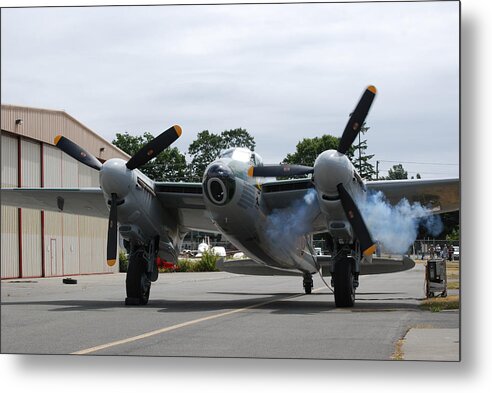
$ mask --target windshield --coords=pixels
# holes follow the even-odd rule
[[[248,162],[250,162],[251,158],[251,153],[248,149],[242,148],[233,148],[231,149],[225,150],[225,151],[221,153],[219,157],[222,158],[230,158],[234,160],[247,163]]]

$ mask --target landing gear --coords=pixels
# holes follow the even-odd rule
[[[129,244],[130,249],[130,259],[126,279],[126,287],[127,297],[125,300],[125,305],[147,305],[150,292],[151,282],[157,281],[158,275],[158,268],[156,262],[158,251],[159,237],[157,236],[145,246],[132,244]]]
[[[312,275],[311,273],[304,273],[303,280],[303,285],[305,293],[306,294],[311,294],[313,286],[313,282]]]
[[[127,297],[125,300],[125,305],[146,305],[148,302],[151,284],[151,275],[147,271],[147,262],[144,256],[144,252],[143,248],[139,248],[131,251],[130,258],[126,279],[126,287]]]
[[[355,302],[355,289],[358,283],[358,278],[354,277],[354,262],[351,258],[343,257],[334,261],[334,270],[332,273],[332,283],[334,287],[334,294],[336,307],[353,307]]]

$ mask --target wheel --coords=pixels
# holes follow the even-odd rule
[[[127,297],[125,301],[125,305],[147,305],[150,293],[151,282],[146,271],[146,263],[142,252],[137,251],[131,254],[126,279],[126,287]]]
[[[312,275],[307,273],[304,276],[303,281],[303,285],[305,293],[306,294],[310,294],[312,293],[313,283]]]
[[[336,307],[353,307],[355,302],[355,291],[353,283],[354,279],[352,265],[352,260],[348,258],[343,258],[335,262],[335,270],[333,274],[334,294]]]

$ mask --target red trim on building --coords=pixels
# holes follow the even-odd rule
[[[23,273],[22,264],[22,209],[18,207],[18,233],[19,255],[19,278],[22,277],[22,271]],[[18,173],[17,185],[20,189],[22,185],[21,160],[21,136],[19,135],[17,136],[18,144],[18,150],[17,148],[18,156],[18,161],[17,165]]]
[[[45,243],[45,221],[44,212],[45,211],[41,210],[41,245],[42,271],[41,273],[42,277],[46,277],[46,266]],[[44,143],[40,141],[40,172],[41,170],[40,177],[40,185],[43,189],[44,187]]]
[[[64,229],[64,213],[61,212],[61,252],[62,276],[64,276],[65,275],[64,270],[64,236],[65,238]],[[60,184],[63,189],[64,184],[63,183],[63,151],[61,154],[60,175]],[[56,267],[56,272],[58,272],[58,270]],[[58,254],[57,256],[57,262],[58,260]]]

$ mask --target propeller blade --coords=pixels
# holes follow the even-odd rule
[[[337,151],[343,154],[346,154],[347,150],[351,147],[359,132],[363,124],[377,92],[375,86],[368,86],[352,114],[347,124],[343,133]]]
[[[100,170],[102,166],[101,162],[95,157],[91,154],[67,138],[60,135],[55,137],[54,142],[55,146],[76,160],[96,170]]]
[[[313,172],[314,168],[308,166],[296,165],[266,165],[264,166],[253,166],[249,168],[248,173],[249,177],[285,177],[305,175]]]
[[[111,200],[111,204],[109,220],[108,229],[107,252],[107,262],[108,266],[112,266],[116,263],[117,243],[117,207],[116,194],[111,194],[112,199]]]
[[[168,147],[181,136],[182,130],[180,126],[176,125],[168,129],[152,140],[143,147],[128,161],[126,165],[128,169],[132,170],[140,167],[144,165],[159,154]]]
[[[359,241],[364,255],[368,256],[374,253],[376,249],[376,245],[373,241],[366,225],[359,210],[351,196],[341,183],[337,187],[339,192],[341,203],[347,217],[353,229],[355,234]]]

